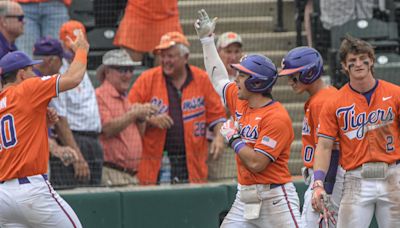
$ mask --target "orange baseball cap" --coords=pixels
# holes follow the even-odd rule
[[[157,53],[161,50],[170,48],[171,47],[179,43],[180,43],[188,47],[190,46],[190,45],[187,39],[182,33],[178,32],[168,32],[161,37],[160,43],[159,45],[155,47],[154,52]]]
[[[60,29],[60,34],[59,32],[60,39],[64,44],[68,44],[68,41],[67,36],[69,36],[73,41],[76,37],[76,35],[75,31],[79,29],[82,31],[85,36],[86,36],[86,30],[84,26],[81,22],[74,20],[69,20],[62,25]]]

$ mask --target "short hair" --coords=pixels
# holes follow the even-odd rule
[[[350,53],[353,54],[368,54],[368,55],[371,59],[375,60],[375,53],[374,49],[371,44],[363,40],[356,38],[353,37],[347,34],[341,43],[339,50],[339,54],[340,60],[341,62],[345,62],[348,54]]]
[[[10,9],[10,1],[0,1],[0,16],[5,16],[9,13]]]
[[[179,43],[175,45],[178,47],[178,48],[180,52],[180,55],[183,56],[190,53],[190,50],[189,49],[186,45]]]
[[[6,73],[2,75],[1,76],[1,82],[3,86],[9,83],[11,83],[15,82],[17,77],[16,78],[18,71],[21,69],[19,69]]]

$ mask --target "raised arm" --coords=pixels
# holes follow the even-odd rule
[[[77,37],[74,42],[68,37],[71,44],[71,47],[75,54],[74,58],[70,66],[65,73],[61,75],[59,83],[59,91],[62,92],[74,88],[79,85],[83,78],[87,68],[87,54],[89,49],[89,45],[84,36],[81,30],[79,30]]]
[[[229,82],[229,78],[228,73],[223,63],[218,54],[214,41],[214,31],[216,23],[217,18],[215,18],[211,21],[208,15],[204,9],[200,9],[202,10],[198,11],[199,17],[196,21],[194,25],[199,38],[202,44],[204,60],[206,70],[215,89],[221,97],[223,95],[222,92],[225,85]]]

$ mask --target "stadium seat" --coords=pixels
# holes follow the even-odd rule
[[[376,48],[379,50],[394,50],[392,49],[398,50],[399,43],[398,38],[397,23],[393,22],[385,22],[380,20],[374,19],[355,19],[348,22],[340,26],[335,26],[331,28],[331,48],[338,49],[342,40],[345,36],[347,34],[351,35],[355,37],[360,38],[369,42]]]
[[[332,27],[331,32],[331,47],[328,51],[328,58],[327,56],[332,81],[334,86],[339,88],[345,84],[349,79],[341,71],[341,67],[338,52],[341,42],[346,35],[347,34],[367,41],[373,45],[377,54],[377,60],[375,65],[376,73],[379,73],[379,77],[392,82],[397,83],[393,74],[400,69],[399,67],[400,63],[399,48],[399,39],[397,27],[397,23],[393,22],[386,22],[375,19],[356,19],[339,26]],[[379,57],[381,61],[377,61]]]
[[[91,30],[87,33],[87,37],[90,44],[89,58],[88,65],[88,69],[93,70],[95,69],[101,64],[102,60],[102,56],[108,51],[112,49],[114,49],[119,48],[113,45],[113,41],[116,33],[116,28],[114,27],[107,27],[103,28],[95,28]]]
[[[69,8],[69,14],[71,19],[77,20],[83,23],[87,30],[88,30],[92,29],[95,25],[95,20],[93,6],[93,1],[95,0],[73,0]]]

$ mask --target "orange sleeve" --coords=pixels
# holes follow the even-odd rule
[[[319,124],[318,137],[325,137],[334,140],[339,137],[338,136],[339,128],[336,116],[336,113],[335,102],[332,101],[323,105],[321,112],[319,116]]]
[[[214,127],[217,123],[224,122],[226,121],[226,115],[225,110],[221,101],[221,99],[213,87],[207,76],[206,76],[203,83],[205,91],[206,91],[205,96],[206,116],[206,120],[207,124],[210,128]]]
[[[273,161],[275,161],[285,149],[288,143],[291,143],[292,128],[287,126],[287,121],[277,118],[272,119],[274,120],[268,121],[264,120],[260,125],[260,129],[259,136],[254,147],[254,150],[263,154],[269,157]]]
[[[147,75],[145,71],[142,75],[140,75],[134,83],[130,90],[128,95],[128,99],[130,103],[141,103],[148,102],[148,99],[146,99],[146,93],[148,93],[151,88],[149,87],[151,83],[147,83],[146,76]]]
[[[18,93],[22,95],[26,101],[28,103],[32,106],[35,107],[43,105],[47,106],[50,100],[54,97],[58,96],[58,89],[59,75],[54,75],[52,76],[45,76],[40,78],[38,77],[27,79],[22,82],[20,87],[18,87]]]

